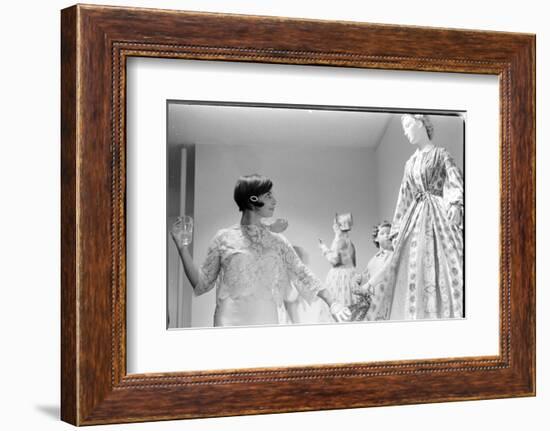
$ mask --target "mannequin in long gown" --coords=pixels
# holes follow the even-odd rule
[[[369,287],[385,292],[380,300],[372,304],[368,314],[368,320],[384,320],[459,318],[464,316],[463,295],[463,177],[448,151],[431,143],[433,128],[428,117],[421,115],[404,115],[401,120],[405,134],[412,144],[417,144],[418,148],[406,163],[392,224],[391,235],[394,239],[394,253],[383,269],[369,283]]]

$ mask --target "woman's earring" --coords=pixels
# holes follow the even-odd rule
[[[260,200],[259,199],[258,197],[253,195],[254,196],[250,196],[249,200],[254,203],[256,203]]]

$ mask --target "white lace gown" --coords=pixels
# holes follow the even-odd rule
[[[194,290],[198,296],[216,287],[216,307],[214,315],[214,326],[266,325],[270,324],[289,323],[288,316],[284,307],[284,299],[291,288],[292,282],[302,296],[310,303],[317,298],[317,293],[323,288],[320,282],[301,261],[292,246],[283,235],[274,233],[263,226],[239,224],[217,232],[209,246],[206,259],[199,271],[199,282]]]

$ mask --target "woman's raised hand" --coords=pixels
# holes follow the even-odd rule
[[[170,231],[171,236],[178,247],[183,247],[187,246],[191,243],[192,239],[193,231],[193,220],[189,217],[178,217],[175,222],[174,222]]]

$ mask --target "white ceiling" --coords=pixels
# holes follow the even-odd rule
[[[361,146],[376,148],[385,132],[392,114],[354,111],[333,111],[310,109],[251,107],[196,105],[173,103],[169,105],[169,129],[168,138],[170,144],[194,143],[199,144],[280,145],[326,145]]]

